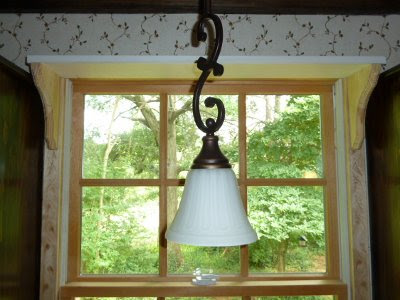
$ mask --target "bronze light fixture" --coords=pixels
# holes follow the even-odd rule
[[[221,76],[225,69],[217,61],[221,51],[223,39],[223,28],[220,18],[211,12],[211,5],[210,0],[202,0],[202,11],[197,27],[197,39],[203,43],[208,39],[205,29],[207,22],[211,21],[215,30],[215,41],[210,55],[206,58],[201,57],[196,61],[198,69],[202,71],[195,88],[193,99],[193,114],[195,122],[198,128],[205,133],[202,148],[199,154],[195,159],[188,174],[184,189],[183,197],[176,215],[166,233],[167,240],[179,243],[200,246],[232,246],[248,244],[254,242],[258,239],[256,234],[249,222],[240,196],[236,177],[228,160],[221,151],[218,144],[218,138],[215,134],[223,124],[225,117],[225,108],[223,103],[220,99],[213,97],[207,97],[204,102],[205,106],[211,108],[216,106],[218,113],[216,119],[210,118],[203,122],[200,112],[200,96],[204,85],[211,72],[216,76]]]

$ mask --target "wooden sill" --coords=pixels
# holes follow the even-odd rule
[[[346,284],[339,280],[292,280],[290,281],[247,281],[239,282],[229,281],[219,282],[213,286],[195,286],[188,282],[74,282],[68,283],[60,288],[60,293],[61,299],[71,299],[71,297],[166,297],[181,296],[188,297],[211,296],[276,296],[283,295],[287,296],[308,295],[337,295],[339,300],[347,300],[347,288]]]

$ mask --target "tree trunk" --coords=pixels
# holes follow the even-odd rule
[[[113,140],[112,135],[112,130],[116,117],[117,112],[118,110],[120,99],[119,97],[116,97],[113,107],[111,119],[107,130],[107,142],[105,151],[103,157],[102,171],[101,178],[106,178],[107,172],[107,168],[108,164],[109,156],[115,144],[115,140]],[[103,186],[101,189],[99,201],[99,214],[101,215],[103,214],[104,198],[105,189]]]
[[[168,134],[167,157],[167,178],[178,178],[177,151],[176,130],[176,126],[175,121],[177,120],[171,116],[175,111],[175,102],[174,97],[170,97],[168,105],[169,110],[168,117]],[[178,208],[178,201],[177,188],[173,187],[169,187],[167,191],[167,226],[169,226],[173,220]],[[183,264],[184,258],[182,254],[180,245],[172,242],[169,246],[178,263],[178,267]]]
[[[283,273],[281,272],[285,272],[286,264],[286,258],[289,240],[287,239],[279,242],[278,254],[277,271]]]
[[[274,113],[274,118],[275,120],[277,116],[277,114],[278,116],[281,111],[281,101],[283,96],[281,95],[277,95],[275,96]]]
[[[119,105],[120,99],[119,97],[116,97],[113,107],[111,118],[107,131],[107,139],[106,148],[103,157],[102,171],[101,178],[106,178],[109,156],[115,144],[115,140],[113,140],[112,131],[113,126],[115,121]],[[97,223],[98,228],[102,228],[103,226],[102,222],[104,201],[105,188],[106,187],[102,186],[100,191],[99,204],[99,219]],[[96,252],[96,260],[100,260],[101,251],[99,248]]]
[[[186,103],[178,110],[175,109],[175,101],[174,97],[170,97],[168,103],[168,125],[167,148],[167,178],[178,178],[178,169],[176,152],[176,126],[175,122],[177,118],[191,108],[190,101]],[[142,96],[135,95],[131,96],[124,96],[124,98],[133,102],[141,112],[144,118],[139,120],[152,131],[155,137],[157,145],[159,145],[160,139],[159,140],[160,129],[160,125],[154,113]],[[177,211],[178,205],[177,189],[174,187],[169,187],[167,191],[167,225],[169,226],[173,219]],[[179,244],[170,244],[169,246],[173,254],[176,258],[179,264],[183,264],[184,259]]]
[[[272,101],[271,102],[273,96],[269,95],[265,95],[264,97],[265,103],[265,108],[266,110],[265,115],[265,119],[266,123],[272,122],[274,119],[274,112],[272,104],[273,104]]]
[[[128,100],[132,101],[135,105],[137,109],[139,109],[142,114],[144,118],[144,120],[138,120],[140,121],[144,121],[144,125],[148,127],[153,133],[157,145],[159,145],[160,139],[160,127],[159,122],[156,117],[156,116],[142,95],[131,95],[133,96],[124,95],[123,97]]]

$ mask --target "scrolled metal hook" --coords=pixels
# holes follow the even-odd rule
[[[209,135],[214,135],[215,132],[219,130],[223,123],[225,118],[225,108],[223,103],[220,99],[213,97],[207,97],[205,100],[205,106],[210,108],[216,105],[218,112],[216,119],[210,118],[207,119],[205,125],[202,120],[200,112],[200,97],[202,89],[212,70],[214,76],[220,76],[223,74],[224,70],[223,66],[217,62],[221,50],[223,38],[223,29],[221,21],[218,16],[207,11],[206,13],[201,16],[197,26],[197,39],[202,42],[207,41],[207,34],[205,30],[206,21],[211,20],[215,29],[215,37],[214,46],[211,53],[208,57],[208,59],[201,57],[196,61],[198,69],[202,71],[202,73],[196,85],[193,98],[193,112],[195,123],[199,129]]]

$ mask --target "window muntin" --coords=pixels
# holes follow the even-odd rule
[[[205,87],[204,92],[211,95],[218,94],[237,94],[238,102],[239,127],[238,132],[239,147],[238,160],[238,180],[246,205],[249,200],[247,199],[248,189],[255,187],[288,186],[324,186],[326,253],[326,272],[306,274],[303,278],[303,273],[291,274],[285,277],[287,280],[298,278],[310,279],[327,278],[338,278],[339,271],[338,258],[337,221],[335,217],[336,206],[335,179],[332,100],[330,83],[313,82],[293,83],[258,82],[234,84],[230,83],[226,84],[219,82]],[[321,124],[323,168],[325,172],[321,178],[252,178],[247,175],[247,161],[248,157],[246,143],[246,95],[286,95],[284,94],[301,95],[320,95],[321,105]],[[166,137],[168,130],[167,114],[168,110],[168,95],[188,95],[191,91],[192,85],[168,84],[156,84],[152,85],[145,83],[127,85],[126,83],[111,86],[78,82],[75,86],[74,107],[74,119],[79,121],[74,122],[74,134],[77,133],[72,146],[78,156],[73,155],[79,162],[79,154],[82,150],[77,142],[83,139],[83,129],[76,125],[83,120],[83,100],[85,94],[114,94],[118,95],[135,94],[158,94],[160,99],[160,115],[159,119],[160,141],[159,149],[160,157],[159,178],[144,178],[104,179],[80,178],[81,171],[75,172],[71,179],[71,202],[79,198],[79,191],[87,185],[106,186],[150,186],[159,188],[159,207],[160,211],[159,220],[159,232],[164,232],[168,222],[167,217],[167,204],[168,190],[174,187],[181,187],[185,184],[183,179],[168,178],[166,160],[168,150]],[[80,222],[72,222],[79,214],[79,203],[72,203],[71,208],[70,224],[74,223],[70,231],[69,264],[69,279],[73,281],[80,280],[86,281],[92,278],[80,274],[79,232]],[[240,272],[238,277],[228,277],[233,280],[254,279],[258,280],[274,278],[274,274],[254,273],[248,262],[252,251],[246,245],[240,248]],[[167,244],[161,234],[160,238],[159,261],[159,276],[167,280],[174,277],[172,270],[168,270],[168,257]],[[130,280],[154,280],[145,274],[141,275],[132,275]],[[96,276],[96,280],[111,280],[107,275]],[[124,278],[113,276],[112,281],[120,280]],[[179,280],[187,280],[188,277],[181,276]],[[81,102],[77,106],[75,102]],[[278,278],[284,278],[277,274]]]

